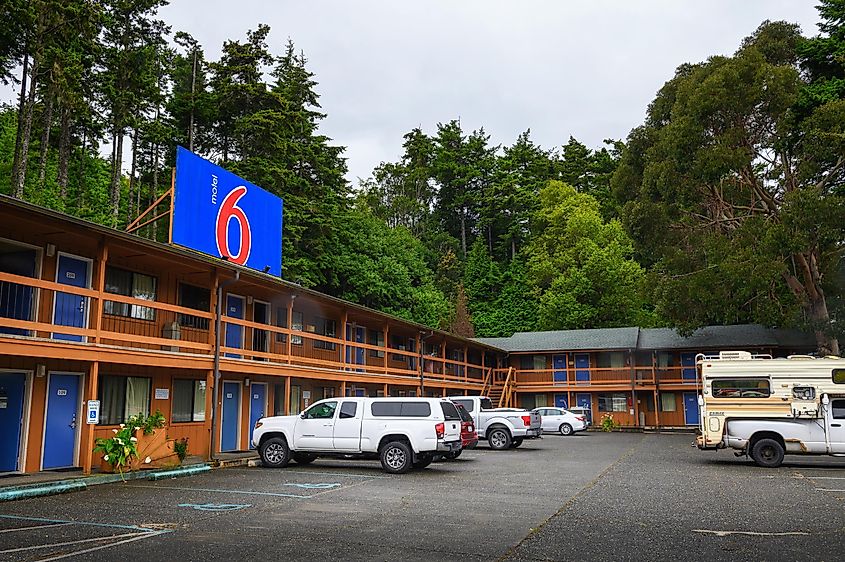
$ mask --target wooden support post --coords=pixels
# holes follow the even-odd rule
[[[207,460],[211,459],[214,453],[211,449],[212,445],[212,433],[214,429],[212,426],[212,418],[210,414],[212,410],[212,404],[214,397],[214,370],[210,370],[206,372],[206,378],[205,382],[206,386],[205,393],[205,410],[206,414],[204,424],[207,435]]]
[[[388,397],[389,395],[389,390],[388,385],[389,384],[385,383],[383,385],[383,393],[385,397]]]
[[[655,387],[654,393],[655,415],[655,426],[659,431],[660,425],[660,418],[659,414],[660,410],[660,405],[658,400],[659,396],[658,390]]]
[[[94,445],[94,434],[95,424],[88,424],[87,419],[78,421],[77,423],[84,423],[84,431],[86,439],[84,441],[86,450],[83,454],[83,474],[87,475],[91,474],[93,458],[95,454],[93,451]],[[85,401],[86,407],[83,408],[83,417],[85,417],[87,412],[87,400],[97,400],[98,386],[99,362],[95,361],[91,363],[87,384],[86,400]]]
[[[296,297],[296,294],[291,294],[288,304],[287,311],[287,327],[290,332],[287,339],[287,363],[291,365],[292,353],[292,343],[293,335],[292,330],[293,308],[294,301]],[[286,400],[285,412],[287,412],[289,405],[289,396]]]
[[[341,382],[341,397],[345,397],[346,395],[346,381],[344,380],[342,381]]]
[[[343,365],[343,369],[344,371],[348,370],[348,364],[347,360],[348,354],[348,347],[346,342],[348,341],[348,310],[344,309],[342,321],[342,338],[344,343],[341,345],[342,351],[341,349],[342,356],[340,361]]]
[[[389,349],[389,342],[388,338],[389,334],[389,325],[385,323],[384,330],[384,349],[385,347],[384,356],[384,371],[386,375],[388,372],[388,354],[387,350]]]
[[[106,270],[106,265],[108,258],[108,247],[104,236],[100,242],[98,252],[95,290],[99,293],[96,299],[91,306],[91,313],[94,319],[95,324],[94,329],[95,329],[94,344],[100,344],[100,335],[104,305],[103,299]]]
[[[446,374],[446,356],[447,350],[446,339],[444,336],[441,346],[440,363],[441,361],[441,374],[444,378]]]
[[[465,344],[463,350],[463,363],[462,367],[464,383],[466,384],[468,381],[468,345]]]
[[[419,386],[419,395],[420,397],[424,396],[424,350],[422,337],[420,332],[418,332],[416,338],[416,345],[418,354],[418,358]]]
[[[291,415],[290,409],[291,387],[291,377],[287,376],[289,377],[285,377],[285,396],[284,398],[285,402],[284,409],[285,415]]]
[[[209,322],[208,338],[209,338],[207,343],[213,347],[216,342],[216,336],[217,324],[215,319],[217,318],[217,293],[219,282],[219,273],[215,267],[211,273],[211,294],[210,305],[211,319]]]

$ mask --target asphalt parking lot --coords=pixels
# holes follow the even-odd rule
[[[87,491],[0,504],[0,560],[239,560],[243,559],[428,560],[455,558],[464,560],[785,559],[838,559],[845,543],[845,459],[790,457],[782,469],[762,470],[727,452],[700,452],[690,447],[692,435],[613,434],[591,433],[564,438],[553,434],[506,452],[489,451],[483,445],[454,462],[444,462],[401,476],[385,475],[376,461],[319,460],[304,468],[293,463],[286,469],[234,468],[159,482],[136,481],[90,487]]]

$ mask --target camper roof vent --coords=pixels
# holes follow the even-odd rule
[[[734,360],[745,360],[752,359],[752,353],[745,351],[720,351],[719,355],[719,359]]]
[[[796,355],[791,355],[787,356],[787,359],[796,360],[810,360],[814,359],[814,357],[810,355],[800,354],[794,354]]]

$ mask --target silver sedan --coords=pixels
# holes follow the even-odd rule
[[[562,435],[567,436],[586,429],[587,426],[585,418],[574,414],[565,409],[559,408],[536,408],[532,411],[542,415],[541,427],[544,432],[558,432]]]

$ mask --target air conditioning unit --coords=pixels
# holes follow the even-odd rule
[[[719,355],[719,359],[732,360],[748,360],[752,359],[752,353],[745,351],[720,351]]]

